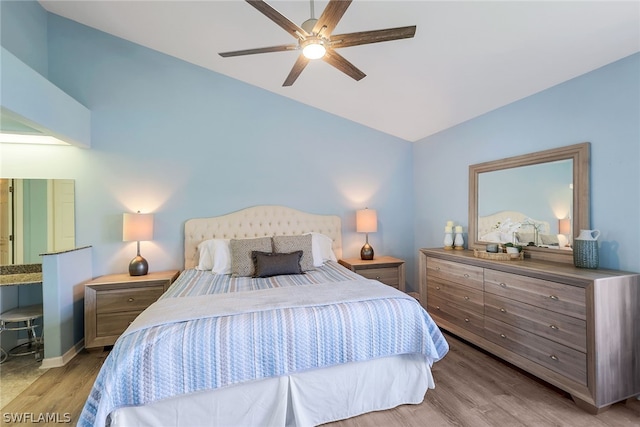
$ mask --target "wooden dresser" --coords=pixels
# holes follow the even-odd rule
[[[513,261],[497,261],[475,258],[472,251],[447,251],[440,249],[421,249],[419,253],[420,301],[439,326],[569,393],[578,406],[592,413],[600,412],[616,402],[640,394],[640,274],[616,271],[579,269],[572,265],[533,260]]]
[[[179,271],[173,270],[162,272],[155,272],[142,276],[131,276],[126,273],[101,276],[85,284],[85,348],[92,348],[113,345],[117,339],[140,313],[159,298],[168,288],[179,275]]]

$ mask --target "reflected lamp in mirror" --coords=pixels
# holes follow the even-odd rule
[[[140,255],[140,241],[148,241],[153,239],[153,214],[143,214],[139,213],[123,213],[123,241],[137,241],[137,255],[132,260],[129,265],[129,274],[132,276],[142,276],[148,273],[148,261]]]
[[[366,233],[366,242],[361,251],[361,260],[373,260],[374,256],[374,251],[368,241],[368,233],[373,232],[377,232],[377,215],[376,210],[366,209],[356,211],[356,224],[357,232],[362,233],[362,232]]]
[[[569,218],[565,218],[563,219],[559,219],[558,222],[558,226],[559,234],[564,236],[567,240],[567,241],[564,246],[569,247],[571,246],[571,219]]]

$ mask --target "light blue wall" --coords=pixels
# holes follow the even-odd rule
[[[51,14],[48,20],[49,48],[48,79],[92,110],[92,147],[88,150],[65,147],[1,147],[5,167],[21,174],[75,179],[77,246],[93,245],[94,275],[125,271],[135,252],[135,243],[121,242],[122,212],[138,211],[155,213],[154,241],[141,243],[141,250],[153,270],[183,267],[183,222],[189,218],[218,215],[256,204],[280,204],[315,213],[336,214],[343,218],[344,256],[357,256],[365,236],[355,234],[355,210],[367,206],[378,210],[379,228],[369,239],[378,254],[391,254],[411,261],[415,258],[413,247],[411,144],[288,99],[108,35]]]
[[[1,0],[0,5],[0,41],[2,45],[35,71],[46,77],[48,72],[47,13],[36,1],[27,1]]]
[[[640,258],[637,250],[640,239],[640,54],[636,54],[599,69],[419,141],[414,145],[415,221],[415,250],[421,247],[438,247],[442,245],[444,223],[450,219],[468,226],[468,165],[587,141],[591,142],[591,227],[602,230],[600,240],[600,267],[640,272]]]

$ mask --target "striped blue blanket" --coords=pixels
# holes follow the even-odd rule
[[[313,369],[401,354],[422,354],[430,365],[448,352],[448,345],[433,321],[416,301],[405,294],[378,282],[364,279],[336,264],[329,265],[309,274],[266,279],[234,278],[193,270],[185,271],[161,299],[144,312],[119,339],[101,369],[78,422],[79,426],[102,426],[109,423],[109,413],[120,407],[141,405],[178,395],[219,388],[239,383]]]

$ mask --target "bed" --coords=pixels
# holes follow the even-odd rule
[[[336,263],[342,252],[341,222],[338,216],[309,214],[281,206],[257,206],[219,217],[189,220],[185,224],[185,270],[158,301],[143,312],[117,341],[99,373],[77,424],[83,426],[201,425],[250,426],[316,425],[405,404],[421,403],[427,390],[435,386],[430,366],[445,355],[449,348],[439,329],[416,300],[399,291],[374,280],[365,279]]]

